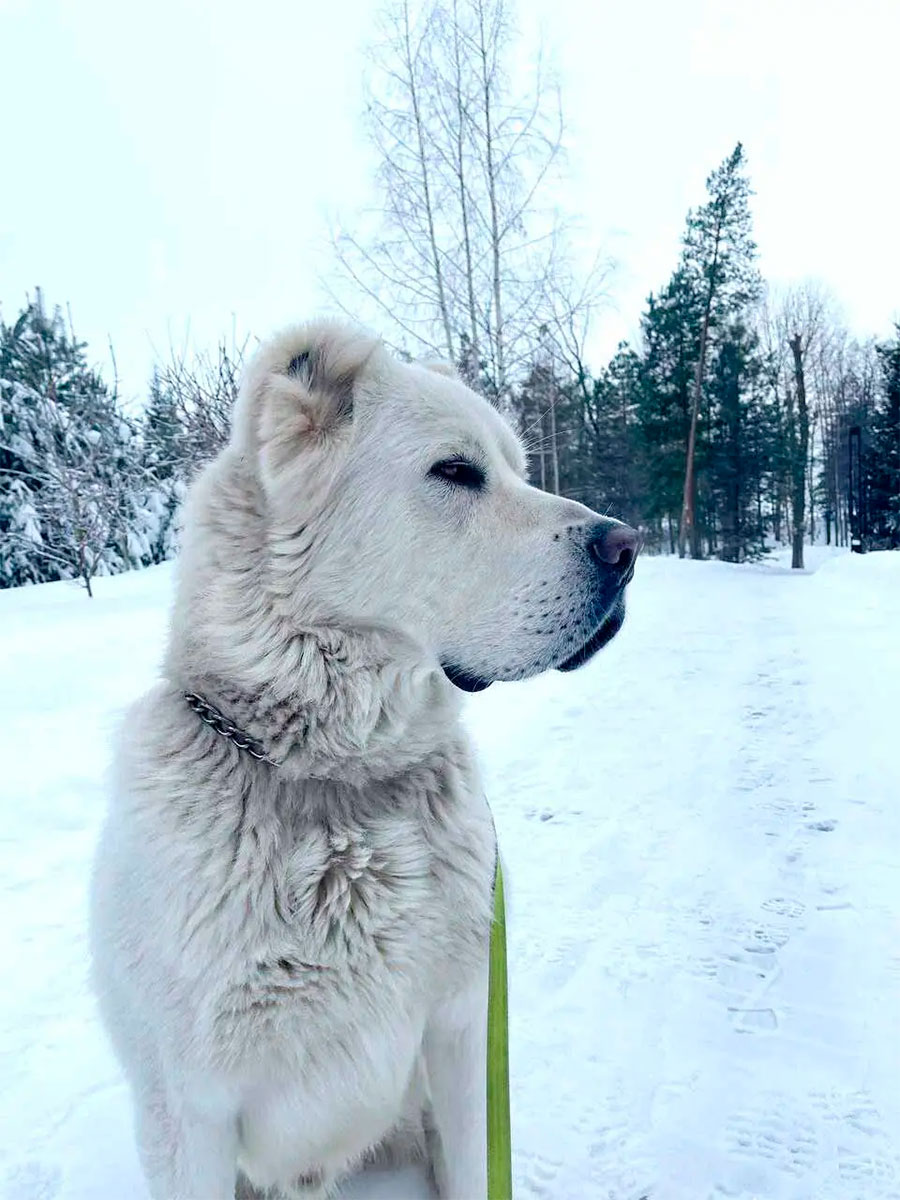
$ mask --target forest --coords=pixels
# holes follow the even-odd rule
[[[368,324],[400,355],[451,360],[462,378],[504,411],[526,441],[531,482],[628,521],[641,530],[647,551],[744,563],[789,543],[794,567],[803,567],[803,544],[823,542],[861,549],[900,548],[900,326],[882,339],[853,337],[840,318],[839,301],[813,280],[772,289],[760,272],[753,230],[751,173],[741,142],[711,171],[674,251],[671,274],[646,298],[634,343],[621,343],[607,362],[596,361],[595,335],[616,276],[604,255],[576,250],[571,220],[551,198],[565,170],[565,124],[560,93],[536,68],[526,89],[509,66],[515,41],[508,11],[499,0],[434,0],[413,12],[405,0],[386,8],[370,55],[365,126],[377,159],[378,206],[347,220],[331,238],[333,268],[324,282],[330,306]],[[78,336],[68,309],[47,301],[38,287],[15,314],[0,321],[0,587],[79,578],[90,593],[92,577],[162,562],[177,550],[179,507],[192,476],[224,444],[249,341],[227,341],[199,354],[174,354],[154,365],[143,397],[126,401]]]

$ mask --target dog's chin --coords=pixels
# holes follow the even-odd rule
[[[562,672],[572,671],[583,665],[611,641],[619,631],[624,623],[625,613],[624,597],[621,597],[596,630],[579,650],[561,663],[557,665],[556,669]]]
[[[562,672],[568,672],[578,668],[586,663],[613,639],[622,627],[625,617],[625,608],[624,597],[620,597],[614,606],[597,628],[580,649],[560,663],[554,668]],[[485,690],[495,681],[471,673],[453,664],[442,663],[442,669],[452,684],[464,692],[475,693]]]

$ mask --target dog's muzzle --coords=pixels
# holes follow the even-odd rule
[[[640,549],[640,536],[636,530],[617,521],[602,519],[588,529],[585,547],[596,571],[595,582],[595,601],[585,623],[593,631],[580,648],[555,667],[558,671],[569,672],[583,665],[612,640],[621,628],[625,618],[624,590],[633,578],[636,559]],[[473,674],[454,664],[442,663],[442,667],[449,681],[464,692],[474,693],[485,689],[494,681]]]

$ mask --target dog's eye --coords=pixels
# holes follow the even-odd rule
[[[453,458],[436,462],[430,469],[429,474],[448,483],[471,490],[476,491],[483,489],[486,481],[483,469],[463,458]]]

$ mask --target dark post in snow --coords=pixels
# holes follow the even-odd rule
[[[850,547],[852,552],[864,553],[864,521],[863,488],[861,468],[861,426],[855,425],[849,429],[849,483],[848,510],[850,530]]]

